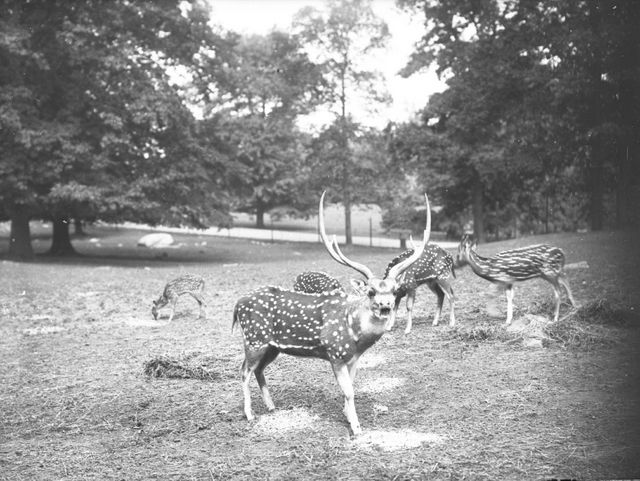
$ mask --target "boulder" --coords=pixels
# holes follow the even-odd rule
[[[172,235],[168,233],[152,233],[144,236],[139,239],[137,243],[138,246],[152,248],[163,248],[171,246],[174,242]]]

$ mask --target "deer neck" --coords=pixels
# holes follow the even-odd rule
[[[360,300],[349,304],[347,310],[347,316],[349,333],[356,343],[358,347],[365,350],[379,339],[384,334],[386,321],[377,317],[370,311],[368,299],[360,299]]]
[[[471,268],[477,275],[485,278],[489,275],[490,271],[490,260],[487,258],[481,256],[474,251],[476,250],[469,250],[469,254],[467,258],[468,262]]]

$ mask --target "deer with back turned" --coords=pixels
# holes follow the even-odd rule
[[[249,385],[252,373],[256,378],[268,411],[275,409],[264,375],[264,370],[280,353],[328,360],[344,397],[344,412],[354,435],[359,434],[361,430],[355,407],[353,384],[356,374],[358,360],[366,350],[379,340],[384,333],[391,328],[391,317],[400,276],[420,257],[429,239],[430,225],[430,215],[427,198],[427,224],[422,242],[411,256],[392,267],[385,279],[375,276],[369,267],[347,258],[340,248],[334,235],[331,241],[324,230],[324,192],[319,202],[319,233],[325,248],[335,261],[356,271],[365,278],[354,282],[358,288],[352,296],[340,291],[333,291],[316,294],[307,294],[270,286],[260,288],[238,301],[234,309],[233,326],[240,325],[243,334],[245,357],[242,367],[242,383],[244,398],[244,411],[248,420],[254,419]]]
[[[431,291],[435,293],[437,297],[438,306],[432,322],[432,326],[437,326],[441,315],[445,297],[448,299],[450,307],[450,326],[455,326],[454,304],[455,298],[450,282],[451,278],[455,278],[454,263],[453,257],[445,250],[439,246],[430,243],[425,248],[421,257],[404,272],[397,294],[393,314],[394,322],[400,302],[406,296],[407,321],[404,333],[409,334],[412,328],[412,317],[417,288],[422,285],[427,285]],[[393,259],[388,265],[385,273],[385,277],[391,268],[399,262],[413,254],[415,247],[405,251]]]
[[[309,293],[310,294],[328,292],[336,290],[345,291],[342,285],[338,280],[326,273],[318,271],[305,271],[297,276],[292,289],[297,292]]]
[[[511,323],[513,315],[514,284],[536,278],[541,278],[550,283],[554,291],[555,302],[554,317],[554,322],[558,320],[561,301],[562,287],[566,290],[567,295],[572,306],[577,306],[564,271],[565,257],[564,252],[560,248],[545,244],[540,244],[504,251],[490,257],[479,256],[476,251],[477,243],[471,235],[465,234],[462,238],[458,248],[457,262],[460,266],[469,265],[475,274],[493,283],[505,288],[507,303],[507,325]]]

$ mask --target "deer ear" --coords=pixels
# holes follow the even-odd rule
[[[364,295],[366,292],[367,283],[361,279],[351,279],[350,281],[351,285],[356,292],[356,293],[360,295]]]

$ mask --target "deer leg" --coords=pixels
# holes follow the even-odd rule
[[[444,296],[446,296],[448,300],[450,308],[450,320],[449,325],[454,327],[455,323],[455,317],[454,308],[455,296],[449,282],[442,279],[437,280],[438,285],[442,291]]]
[[[397,315],[397,313],[402,297],[400,296],[396,296],[395,303],[391,313],[390,318],[388,322],[388,326],[386,330],[389,331],[394,327]]]
[[[279,352],[275,347],[269,345],[266,352],[259,362],[254,372],[257,381],[261,391],[263,399],[268,411],[273,411],[275,407],[266,383],[266,380],[264,374],[264,369],[278,356]]]
[[[555,306],[554,311],[554,315],[553,322],[557,322],[559,318],[559,314],[561,301],[561,291],[560,284],[557,278],[553,278],[545,277],[545,278],[551,285],[553,289],[554,293]]]
[[[360,356],[356,353],[347,363],[347,365],[352,384],[355,380],[355,379],[357,372],[357,364]]]
[[[250,383],[251,375],[256,369],[269,348],[270,346],[265,347],[254,351],[245,348],[245,359],[242,366],[242,386],[244,398],[244,412],[248,420],[253,420],[255,416],[252,411],[251,402],[251,396],[249,384]]]
[[[563,286],[566,291],[571,304],[573,307],[577,307],[577,304],[574,298],[567,279],[564,273],[561,273],[558,277],[558,282]]]
[[[513,285],[507,285],[505,290],[507,301],[507,314],[506,325],[509,325],[511,323],[513,315],[513,302],[514,290]]]
[[[344,408],[344,412],[350,425],[352,431],[354,435],[360,434],[362,430],[360,426],[355,408],[354,397],[354,392],[348,365],[342,362],[338,361],[331,364],[337,381],[344,395],[345,403]]]
[[[415,300],[416,293],[416,289],[408,290],[406,302],[407,316],[406,326],[404,333],[409,334],[412,328],[412,313]]]
[[[436,281],[428,281],[427,286],[437,295],[437,307],[432,324],[434,326],[438,325],[442,310],[445,295],[442,289]]]
[[[169,323],[171,322],[174,316],[177,302],[178,301],[178,297],[175,297],[171,299],[171,311],[168,322]]]
[[[199,306],[199,317],[204,319],[206,317],[205,314],[204,307],[205,309],[205,304],[201,294],[199,293],[188,293],[198,302]]]

